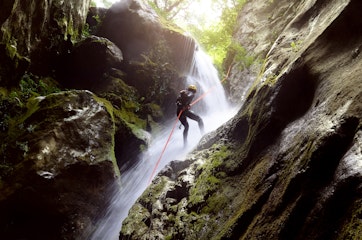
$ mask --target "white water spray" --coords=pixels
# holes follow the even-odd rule
[[[200,111],[206,115],[220,114],[220,110],[228,110],[230,107],[226,99],[224,89],[220,80],[219,79],[218,74],[212,63],[211,59],[202,51],[197,50],[195,53],[190,75],[189,75],[187,80],[188,84],[195,84],[199,86],[199,94],[202,94],[206,92],[210,92],[203,98],[203,101],[195,105],[194,109],[198,112]]]
[[[121,179],[122,185],[122,189],[117,189],[115,192],[108,210],[103,218],[97,225],[97,229],[89,239],[96,240],[101,240],[105,239],[112,240],[118,239],[121,228],[122,222],[127,216],[130,209],[147,187],[152,173],[166,143],[177,117],[175,115],[175,120],[171,122],[169,126],[153,140],[149,148],[140,161],[133,168],[122,174]],[[190,74],[187,79],[187,84],[194,84],[198,86],[198,93],[202,94],[208,90],[208,94],[205,97],[194,105],[191,110],[200,115],[204,122],[205,126],[205,133],[212,131],[219,127],[228,120],[236,113],[236,110],[228,105],[223,88],[218,76],[217,72],[208,56],[203,52],[199,50],[195,52],[194,63]],[[189,125],[188,144],[186,148],[183,145],[183,128],[178,130],[179,122],[178,122],[175,130],[156,170],[156,174],[170,162],[174,160],[184,160],[187,154],[195,147],[202,137],[197,122],[188,119]]]

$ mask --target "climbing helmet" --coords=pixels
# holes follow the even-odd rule
[[[196,92],[197,91],[197,87],[194,85],[189,85],[188,88],[189,92],[190,91]]]

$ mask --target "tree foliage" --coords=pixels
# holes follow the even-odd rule
[[[237,23],[237,16],[244,4],[247,0],[230,1],[230,3],[228,6],[224,6],[220,20],[211,26],[207,28],[202,29],[198,32],[193,32],[200,43],[204,47],[206,52],[212,57],[216,66],[220,69],[228,51],[232,48],[235,48],[235,42],[233,42],[233,33]],[[223,1],[218,0],[214,0],[217,4],[221,6]],[[238,49],[243,47],[242,46],[238,46]]]
[[[235,24],[237,13],[234,7],[224,7],[220,20],[216,22],[209,26],[201,25],[201,29],[198,25],[190,25],[189,30],[199,43],[210,56],[214,60],[214,64],[219,67],[221,66],[226,54],[228,48],[231,43],[232,35]]]
[[[236,26],[237,16],[242,7],[247,0],[209,0],[213,11],[214,11],[215,17],[210,20],[210,14],[198,14],[188,7],[195,2],[201,3],[204,0],[148,0],[148,4],[153,7],[156,11],[168,21],[172,21],[179,25],[191,34],[208,54],[213,59],[214,63],[220,70],[228,49],[233,45],[232,41],[232,37],[235,26]]]
[[[165,19],[170,21],[174,20],[175,17],[181,13],[179,12],[185,12],[192,1],[190,0],[147,0],[148,4],[160,15],[164,17]]]

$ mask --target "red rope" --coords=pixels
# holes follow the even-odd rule
[[[216,87],[212,87],[209,89],[201,95],[195,100],[189,105],[192,106],[203,98],[215,88]]]
[[[177,117],[177,118],[174,123],[173,127],[169,135],[165,145],[157,162],[153,170],[148,182],[148,186],[150,184],[157,169],[161,160],[168,145],[170,141],[172,135],[180,117],[183,111],[184,110],[181,110]],[[214,86],[210,88],[195,100],[189,105],[192,106],[203,98],[213,90],[214,90],[215,86]],[[228,77],[231,67],[231,65],[228,70],[227,74],[221,82],[221,83],[225,81]]]
[[[148,182],[148,186],[150,184],[156,171],[163,156],[169,142],[176,126],[181,115],[183,111],[184,110],[181,110],[177,117],[177,118],[174,123],[173,127],[170,133],[165,145],[157,162],[153,170]]]

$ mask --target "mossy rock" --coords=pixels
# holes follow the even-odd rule
[[[105,84],[103,81],[103,75],[105,74],[113,68],[119,66],[123,60],[123,55],[120,49],[113,43],[107,39],[95,36],[90,36],[75,45],[70,53],[64,57],[61,67],[57,71],[63,85],[69,88],[84,89],[93,91],[101,87]]]
[[[4,152],[8,152],[8,166],[2,167],[0,203],[1,214],[0,221],[0,234],[6,238],[51,239],[67,238],[72,239],[81,238],[85,232],[94,228],[93,224],[107,206],[108,197],[119,185],[119,171],[116,163],[114,151],[114,138],[115,128],[112,109],[89,91],[69,91],[52,94],[45,97],[31,98],[27,104],[28,111],[17,118],[9,128],[9,134],[14,142],[9,142]]]

